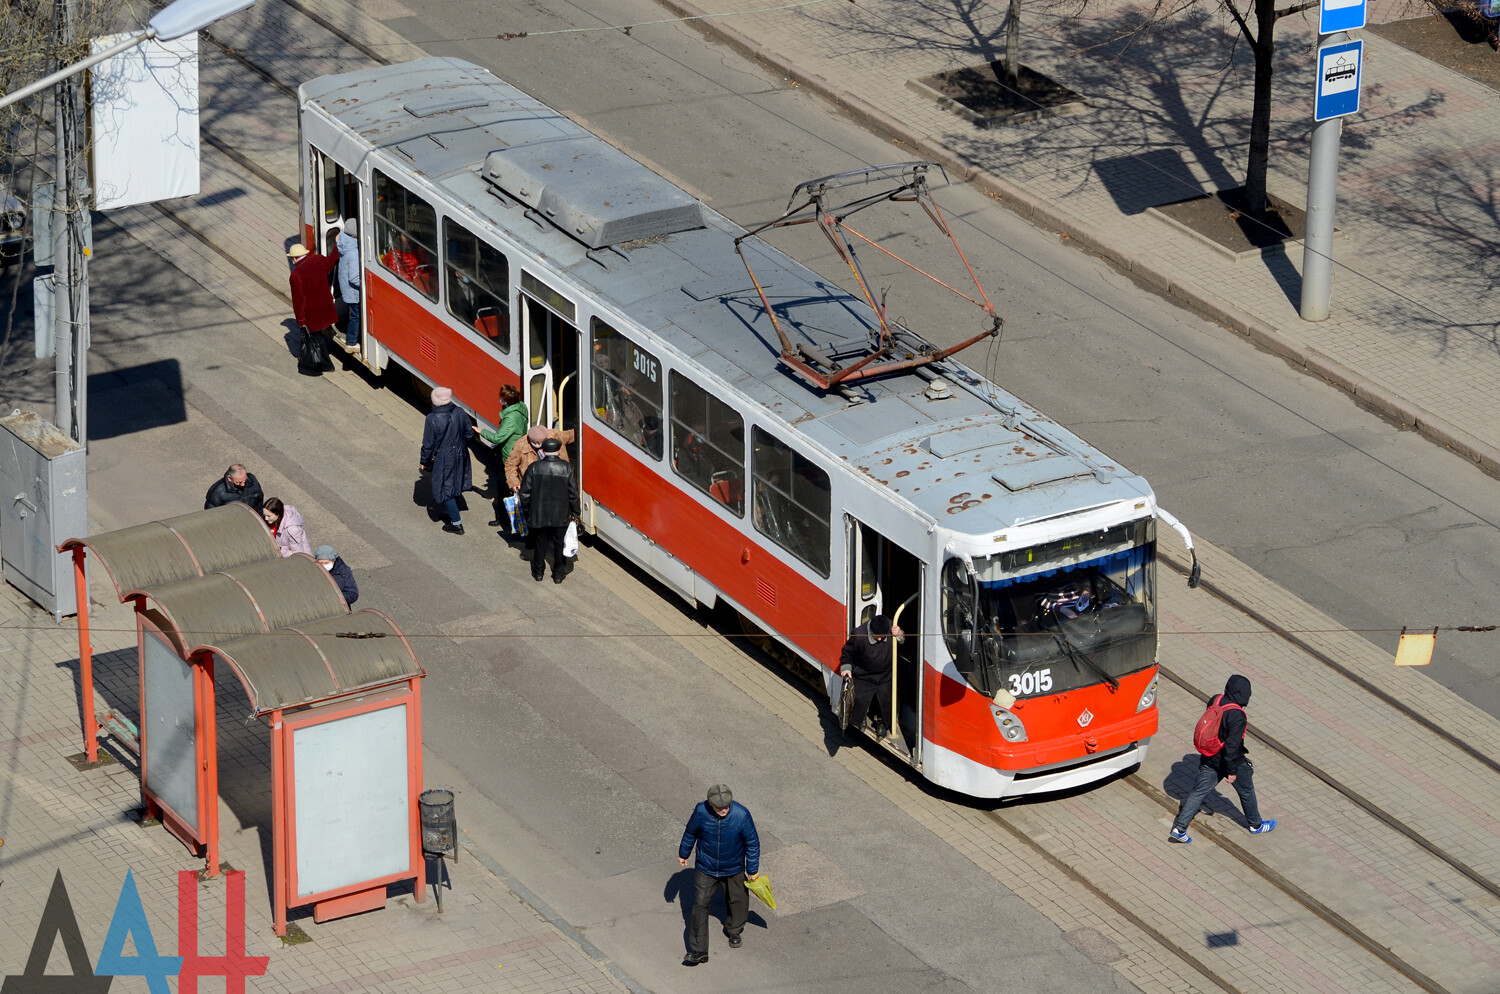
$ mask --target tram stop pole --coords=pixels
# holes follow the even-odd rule
[[[1302,274],[1299,313],[1305,321],[1322,321],[1330,316],[1338,163],[1343,116],[1358,112],[1363,41],[1351,41],[1346,30],[1363,27],[1366,21],[1365,0],[1321,0],[1315,76],[1314,125],[1311,137]]]
[[[1321,321],[1329,318],[1331,307],[1331,284],[1337,191],[1337,170],[1343,119],[1339,117],[1318,122],[1312,131],[1306,213],[1306,229],[1299,315],[1306,321]]]

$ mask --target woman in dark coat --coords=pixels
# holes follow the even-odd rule
[[[442,530],[460,535],[464,533],[457,497],[472,487],[471,469],[467,443],[473,435],[472,422],[467,413],[452,402],[452,391],[445,387],[435,387],[431,394],[432,410],[426,418],[419,468],[430,472],[433,503],[442,508],[447,518]]]

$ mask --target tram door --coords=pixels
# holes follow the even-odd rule
[[[341,230],[347,220],[359,218],[362,199],[359,179],[325,153],[310,145],[309,150],[312,161],[313,182],[316,190],[317,206],[317,246],[308,246],[311,250],[328,254],[333,246],[328,234],[336,229]]]
[[[520,293],[522,376],[522,388],[531,423],[575,431],[575,441],[568,446],[570,459],[581,475],[578,434],[580,389],[578,373],[579,333],[575,323],[576,308],[573,303],[523,270]]]
[[[846,560],[849,565],[848,625],[850,631],[881,613],[892,619],[906,634],[898,644],[894,698],[898,719],[908,750],[914,750],[920,740],[921,656],[923,607],[921,596],[925,566],[920,560],[869,526],[850,516],[846,518]],[[883,720],[891,728],[891,717],[888,713]],[[913,752],[912,759],[919,762],[919,757]]]

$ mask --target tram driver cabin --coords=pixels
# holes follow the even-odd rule
[[[500,385],[518,385],[533,422],[579,429],[571,454],[584,495],[584,526],[691,603],[728,605],[812,667],[836,695],[838,654],[849,630],[881,611],[909,633],[896,648],[892,753],[937,784],[983,798],[1056,790],[1092,782],[1140,764],[1157,726],[1156,526],[1168,522],[1146,481],[907,327],[886,324],[877,301],[842,290],[551,108],[473,64],[432,58],[317,79],[300,87],[302,222],[310,245],[357,217],[365,275],[360,363],[446,385],[482,423],[496,423]],[[926,163],[865,169],[851,183],[905,182],[923,194]]]

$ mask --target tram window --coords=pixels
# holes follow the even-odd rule
[[[660,460],[663,454],[661,419],[662,388],[660,363],[657,358],[596,317],[592,322],[592,391],[596,415],[613,429],[655,459]]]
[[[751,471],[753,502],[753,520],[756,528],[823,576],[830,575],[831,492],[829,474],[768,433],[757,427],[752,429],[752,452]]]
[[[443,218],[445,251],[446,308],[464,326],[477,332],[488,344],[505,353],[510,352],[510,290],[508,262],[504,255],[449,218]]]
[[[313,147],[312,154],[316,156],[319,162],[323,188],[323,208],[325,224],[337,224],[344,220],[357,217],[359,212],[357,179],[329,156]]]
[[[672,461],[677,474],[710,496],[738,516],[744,515],[744,425],[742,417],[729,406],[674,370],[670,375],[670,402]]]
[[[373,173],[375,202],[375,234],[377,255],[382,266],[431,300],[437,300],[438,294],[435,266],[437,258],[437,238],[436,215],[432,206],[376,169]]]

